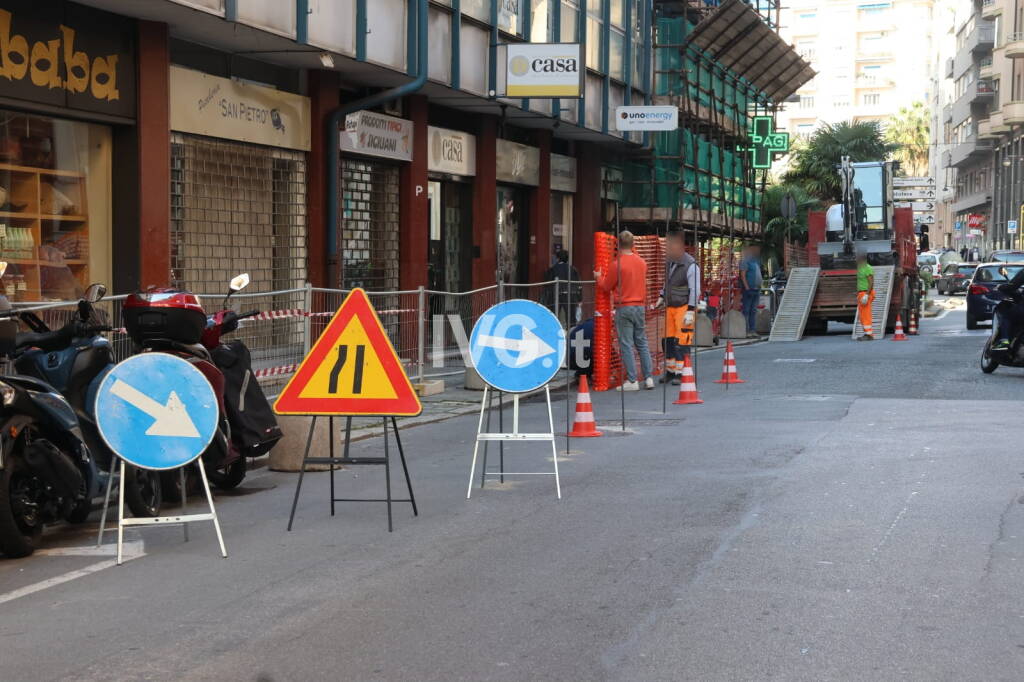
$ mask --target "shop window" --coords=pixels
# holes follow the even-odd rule
[[[0,285],[9,299],[20,301],[75,300],[92,280],[110,282],[111,178],[111,130],[105,126],[0,110],[0,258],[9,264]]]
[[[550,27],[552,0],[530,0],[531,7],[530,34],[530,41],[537,43],[549,42],[551,40]]]
[[[610,40],[609,47],[609,74],[614,78],[625,81],[624,55],[624,49],[625,35],[618,31],[612,28],[609,35]]]
[[[578,19],[579,13],[577,0],[562,0],[560,23],[560,38],[561,42],[574,43],[578,41]]]
[[[173,284],[200,293],[220,293],[232,276],[242,272],[250,273],[253,293],[299,288],[306,282],[306,183],[305,154],[298,152],[178,133],[172,134],[171,210],[171,260]]]
[[[342,158],[342,209],[340,246],[341,250],[343,288],[360,287],[369,290],[383,291],[399,289],[399,173],[398,166],[354,158]]]
[[[586,62],[587,68],[597,71],[603,71],[600,61],[601,45],[602,23],[597,19],[588,15],[587,20],[586,51]]]

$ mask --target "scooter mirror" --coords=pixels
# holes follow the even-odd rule
[[[105,295],[107,290],[105,285],[98,283],[92,283],[86,290],[84,297],[84,299],[90,303],[95,303],[101,300]]]
[[[233,278],[228,285],[231,292],[237,292],[247,287],[250,282],[250,278],[248,273],[243,273]]]

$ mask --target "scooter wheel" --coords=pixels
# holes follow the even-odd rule
[[[236,488],[244,480],[246,473],[246,457],[240,456],[226,468],[207,469],[207,475],[210,483],[216,487],[223,490],[228,490]]]
[[[992,374],[999,365],[998,361],[992,357],[990,351],[991,347],[991,343],[986,343],[980,359],[980,367],[984,374]]]

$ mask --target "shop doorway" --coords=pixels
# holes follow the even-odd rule
[[[430,181],[428,187],[430,226],[428,238],[428,288],[435,291],[447,291],[454,292],[467,291],[471,288],[472,266],[472,221],[471,206],[472,194],[471,185],[455,182]]]
[[[509,283],[526,283],[528,279],[528,258],[529,236],[527,190],[520,188],[498,185],[497,190],[497,279]]]

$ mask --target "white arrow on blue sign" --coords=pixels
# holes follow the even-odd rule
[[[169,354],[153,352],[133,356],[114,366],[101,383],[96,397],[95,414],[100,434],[112,451],[129,463],[144,469],[161,470],[177,468],[193,461],[206,449],[216,432],[219,413],[218,401],[211,385],[202,372],[184,359]]]
[[[497,390],[514,393],[530,391],[545,385],[555,376],[564,358],[566,347],[565,332],[554,314],[547,308],[532,301],[516,299],[497,304],[486,311],[473,327],[470,340],[470,353],[476,370],[482,379]]]

